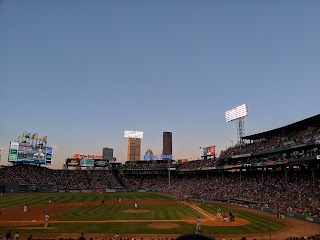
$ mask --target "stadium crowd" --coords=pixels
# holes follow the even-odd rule
[[[273,134],[269,137],[265,137],[262,139],[257,140],[251,143],[247,143],[243,145],[238,145],[232,146],[226,150],[221,152],[220,157],[233,156],[247,154],[255,152],[261,152],[275,149],[292,145],[297,145],[307,143],[305,142],[316,140],[320,135],[320,128],[317,124],[316,126],[306,126],[301,129],[297,128],[295,131],[289,130],[285,130],[282,132]]]
[[[81,189],[88,189],[93,188],[97,189],[102,188],[122,188],[121,184],[120,184],[113,173],[109,171],[91,170],[55,170],[49,169],[45,167],[41,167],[34,165],[21,164],[8,167],[0,168],[0,183],[10,183],[14,182],[23,183],[42,183],[46,185],[47,189],[58,190]]]
[[[240,176],[239,172],[237,173],[232,173],[208,175],[201,175],[189,174],[172,176],[170,185],[170,189],[175,196],[189,195],[196,196],[200,198],[228,200],[233,199],[239,199],[257,202],[260,206],[267,207],[284,211],[289,211],[311,216],[320,216],[320,175],[316,176],[314,185],[311,172],[292,172],[288,173],[287,183],[283,172],[265,173],[263,176],[260,172],[244,173]],[[152,191],[167,191],[168,187],[168,179],[165,177],[161,177],[154,175],[148,175],[141,178],[141,175],[131,175],[129,182],[134,182],[136,185],[130,185],[130,189]]]

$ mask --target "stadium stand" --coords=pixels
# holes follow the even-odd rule
[[[5,188],[5,183],[32,183],[46,186],[42,190],[40,187],[37,191],[49,190],[56,191],[108,189],[124,189],[151,191],[170,192],[174,195],[190,195],[196,197],[232,202],[238,199],[258,206],[302,214],[308,216],[320,216],[320,115],[318,115],[281,128],[244,137],[245,140],[251,142],[244,145],[233,146],[222,152],[219,158],[197,160],[178,164],[174,160],[170,162],[171,172],[170,189],[168,189],[168,160],[158,160],[127,162],[121,166],[117,166],[104,170],[54,170],[38,166],[23,164],[19,164],[9,167],[0,168],[0,187]]]

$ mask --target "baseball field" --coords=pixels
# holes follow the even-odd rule
[[[0,237],[5,235],[8,230],[19,231],[22,237],[32,235],[39,238],[64,237],[78,237],[81,232],[85,233],[87,236],[100,238],[111,237],[117,232],[123,237],[151,239],[164,238],[175,238],[182,234],[195,233],[196,220],[199,215],[202,219],[201,226],[201,233],[217,238],[240,238],[244,236],[262,239],[278,239],[291,236],[304,236],[319,232],[319,225],[291,218],[277,219],[274,215],[224,203],[208,202],[202,203],[196,200],[191,200],[187,203],[180,201],[175,201],[173,197],[169,195],[155,193],[113,192],[111,193],[33,193],[5,194],[0,197]],[[235,222],[226,221],[216,217],[218,207],[222,209],[222,214],[231,211],[235,216]],[[44,217],[48,213],[50,217],[48,228],[44,228]],[[24,206],[27,202],[27,211],[24,211]],[[52,204],[48,203],[52,198]],[[137,209],[134,207],[137,202]]]

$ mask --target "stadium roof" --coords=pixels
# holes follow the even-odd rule
[[[246,136],[241,139],[251,140],[255,140],[270,136],[270,135],[274,135],[274,134],[286,131],[294,130],[298,128],[317,121],[320,121],[320,114],[308,118],[294,123],[282,127],[267,131],[251,135]]]

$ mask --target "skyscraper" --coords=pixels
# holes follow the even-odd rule
[[[162,154],[165,155],[172,155],[172,132],[163,132],[163,149]]]
[[[104,149],[103,147],[103,152],[102,156],[103,154],[103,159],[105,160],[109,160],[111,162],[113,159],[113,149],[111,148],[105,147]]]
[[[127,160],[133,161],[140,160],[141,160],[140,156],[141,148],[141,139],[139,138],[128,138],[128,145]]]

